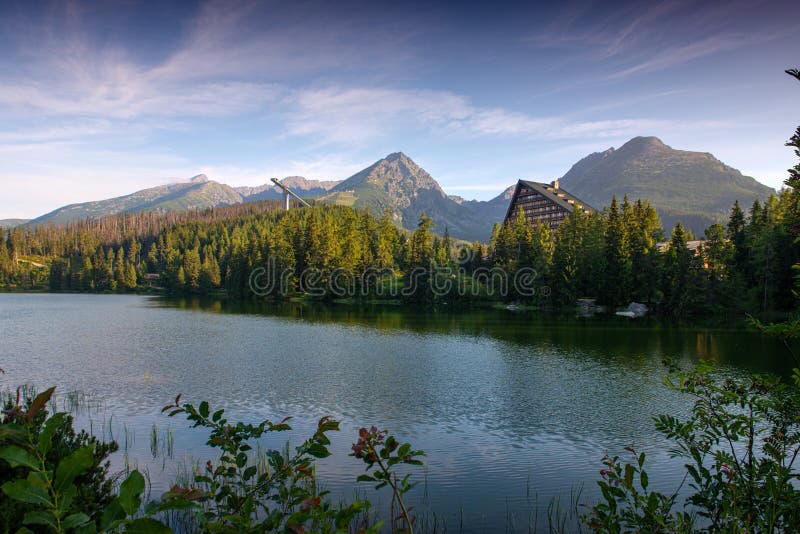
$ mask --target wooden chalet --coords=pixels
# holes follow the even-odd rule
[[[513,223],[518,215],[521,207],[528,225],[541,224],[548,224],[554,231],[564,219],[576,209],[582,210],[587,214],[593,213],[594,209],[586,203],[560,188],[558,179],[548,184],[523,180],[519,180],[516,187],[505,217],[504,223]]]

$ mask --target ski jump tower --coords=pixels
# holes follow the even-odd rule
[[[296,198],[299,202],[308,207],[311,205],[293,191],[278,180],[278,178],[273,178],[270,180],[278,186],[283,192],[285,211],[289,211],[290,207],[290,198],[292,197]]]

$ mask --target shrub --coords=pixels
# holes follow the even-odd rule
[[[146,509],[149,515],[171,510],[194,510],[199,529],[204,532],[262,532],[269,531],[338,533],[349,532],[353,526],[363,533],[378,532],[383,523],[368,525],[366,519],[370,504],[368,500],[357,500],[349,504],[333,505],[327,497],[328,491],[318,491],[313,462],[330,455],[328,433],[339,429],[339,423],[327,417],[319,419],[315,433],[292,452],[273,450],[265,451],[266,462],[260,466],[252,457],[254,441],[269,433],[290,430],[287,418],[277,423],[266,420],[257,424],[231,423],[225,418],[223,409],[213,411],[205,400],[197,406],[189,403],[180,404],[180,394],[173,403],[163,409],[170,416],[183,415],[196,426],[209,430],[208,445],[221,451],[219,458],[206,463],[204,471],[194,475],[194,487],[175,486],[165,494],[163,501],[150,503]],[[353,446],[353,455],[365,461],[369,470],[376,464],[380,468],[358,479],[377,482],[379,488],[388,483],[393,488],[393,506],[396,502],[403,512],[398,518],[392,517],[392,532],[397,521],[403,521],[406,529],[412,533],[414,520],[401,497],[414,486],[408,482],[408,475],[399,482],[392,468],[399,463],[415,465],[421,464],[415,457],[422,455],[422,451],[412,451],[409,444],[400,445],[395,438],[382,431],[361,429],[359,442]]]
[[[756,376],[736,380],[719,376],[706,364],[688,372],[675,372],[665,380],[669,387],[695,398],[690,416],[685,422],[667,414],[655,418],[656,428],[673,442],[672,455],[686,460],[686,478],[692,491],[682,512],[674,510],[680,488],[670,495],[647,491],[648,479],[644,468],[645,456],[628,449],[635,457],[634,462],[623,464],[618,457],[606,458],[599,483],[604,500],[593,507],[584,520],[597,531],[610,532],[637,530],[651,532],[692,531],[695,524],[714,532],[800,532],[800,490],[797,483],[800,476],[796,464],[800,450],[800,372],[794,371],[794,384],[786,384],[776,377]]]
[[[49,417],[45,408],[55,389],[51,388],[32,399],[25,400],[23,408],[18,392],[16,403],[7,403],[0,424],[0,479],[3,483],[0,505],[4,531],[24,525],[16,532],[31,532],[28,526],[44,532],[86,532],[105,531],[123,526],[131,528],[147,528],[148,532],[163,532],[166,528],[151,519],[127,519],[138,510],[144,490],[144,479],[138,471],[133,471],[120,487],[119,496],[112,493],[112,481],[108,476],[108,455],[117,449],[116,443],[102,443],[82,432],[76,434],[72,427],[72,418],[64,413],[55,413]]]

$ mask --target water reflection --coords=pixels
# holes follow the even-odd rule
[[[7,388],[27,381],[41,387],[57,384],[60,391],[85,391],[100,405],[93,424],[100,427],[113,418],[115,436],[136,435],[127,445],[129,458],[149,467],[156,494],[175,477],[175,465],[155,461],[147,439],[156,423],[159,436],[172,424],[175,460],[205,457],[204,436],[160,415],[159,409],[179,392],[194,400],[207,399],[213,406],[226,407],[231,417],[249,420],[294,416],[297,430],[290,439],[302,438],[320,415],[332,415],[343,420],[341,433],[333,440],[335,455],[318,466],[326,487],[346,498],[352,497],[353,481],[361,468],[346,456],[358,428],[375,423],[388,428],[428,452],[425,506],[457,525],[463,512],[476,531],[507,522],[508,513],[524,518],[538,506],[531,503],[534,493],[545,508],[549,499],[584,484],[586,499],[592,499],[601,455],[634,442],[652,457],[651,483],[673,490],[679,476],[676,462],[669,461],[650,419],[658,413],[685,413],[689,403],[662,385],[665,357],[688,363],[703,358],[714,360],[733,374],[745,368],[784,373],[792,366],[781,345],[751,332],[662,324],[652,320],[632,323],[626,318],[579,319],[483,309],[433,311],[381,306],[245,303],[107,295],[4,295],[0,295],[0,360],[8,373],[0,379]],[[268,444],[281,447],[286,435]]]

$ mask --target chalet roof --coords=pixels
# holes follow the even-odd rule
[[[506,213],[506,220],[509,217],[513,204],[519,193],[520,186],[522,185],[535,191],[549,200],[570,212],[574,211],[575,207],[579,204],[585,210],[596,211],[589,204],[583,201],[561,188],[556,189],[553,185],[525,180],[519,180],[513,196]]]

